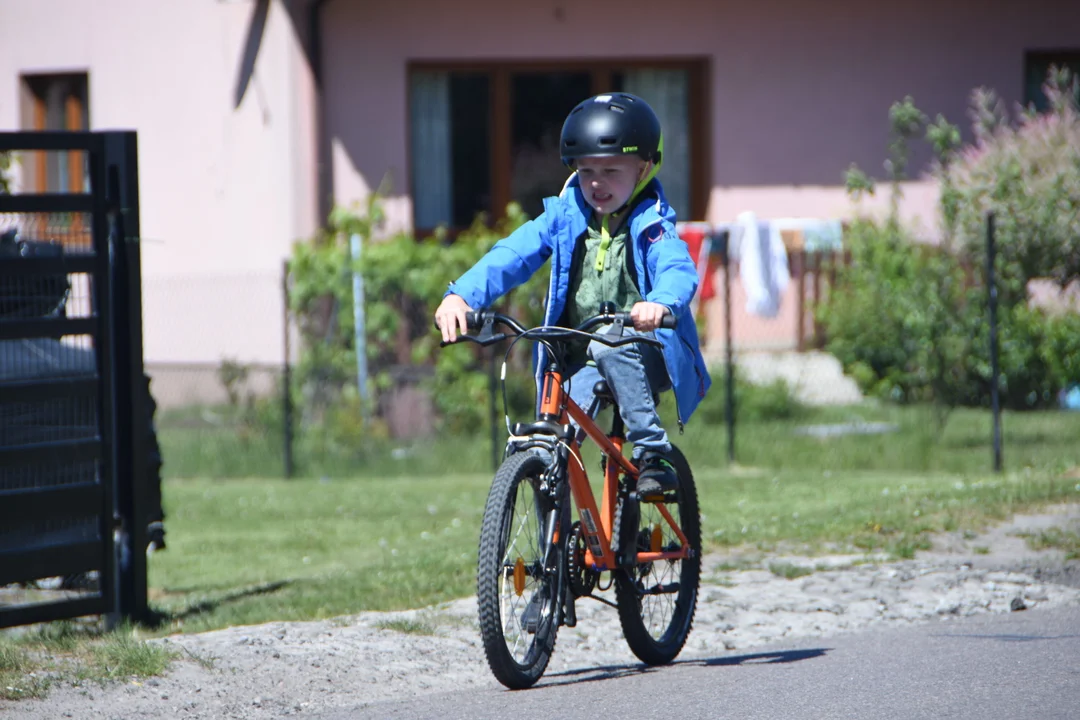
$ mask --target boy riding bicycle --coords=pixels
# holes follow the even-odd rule
[[[451,284],[434,317],[446,342],[467,331],[466,312],[485,307],[527,280],[551,257],[551,273],[544,324],[573,327],[598,311],[602,302],[614,302],[615,310],[631,312],[633,332],[660,340],[663,350],[637,342],[614,348],[593,341],[579,351],[571,376],[570,397],[582,407],[590,407],[596,382],[604,378],[615,396],[639,472],[638,494],[648,496],[675,489],[678,477],[666,456],[672,448],[656,410],[657,393],[673,387],[680,430],[712,384],[699,347],[696,326],[688,307],[697,287],[697,270],[686,245],[675,232],[675,213],[667,203],[657,175],[662,161],[663,141],[659,119],[644,100],[624,92],[593,96],[574,107],[564,122],[560,142],[562,162],[575,171],[558,197],[546,198],[543,213],[500,241],[468,271]],[[667,312],[677,317],[676,329],[662,329],[660,323]]]

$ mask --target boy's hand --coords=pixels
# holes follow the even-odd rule
[[[632,308],[630,314],[633,321],[634,328],[639,331],[651,331],[659,328],[664,315],[669,312],[667,307],[661,304],[644,301],[635,304]]]
[[[461,334],[466,334],[468,330],[466,319],[466,313],[472,310],[459,295],[450,294],[445,297],[435,312],[435,321],[441,331],[443,342],[454,342],[457,338],[457,330],[460,326]]]

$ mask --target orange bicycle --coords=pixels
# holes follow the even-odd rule
[[[636,491],[638,470],[624,454],[625,430],[613,395],[603,379],[594,386],[594,400],[586,412],[567,393],[566,357],[574,339],[596,340],[612,347],[634,342],[660,344],[657,340],[639,335],[621,336],[630,316],[605,309],[576,328],[545,326],[527,329],[508,316],[486,311],[468,313],[468,328],[479,333],[459,337],[486,346],[511,338],[541,342],[547,350],[538,411],[534,422],[508,425],[510,434],[502,464],[496,472],[486,503],[479,540],[477,590],[480,629],[489,666],[499,682],[512,689],[529,688],[541,678],[550,659],[560,625],[576,626],[575,600],[588,597],[616,607],[625,638],[632,652],[647,665],[669,664],[684,647],[694,619],[700,574],[700,522],[697,496],[691,470],[683,454],[674,445],[670,457],[679,479],[678,488],[661,497],[640,498]],[[590,484],[580,448],[588,437],[602,452],[603,490],[599,508]],[[604,433],[594,421],[601,410],[613,406],[611,431]],[[614,583],[616,602],[594,595],[594,589],[607,590]],[[573,504],[578,508],[578,520],[571,522]],[[668,315],[663,326],[672,328],[674,318]],[[611,326],[602,333],[592,332],[601,325]]]

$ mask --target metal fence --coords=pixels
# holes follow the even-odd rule
[[[0,627],[92,614],[147,620],[145,551],[151,521],[161,521],[147,505],[154,493],[147,475],[154,453],[145,433],[149,407],[142,370],[138,232],[138,186],[135,133],[0,133],[0,151],[62,153],[86,169],[89,190],[85,193],[0,195],[0,543],[0,601]]]
[[[432,441],[440,432],[433,399],[436,389],[431,366],[409,364],[407,341],[391,365],[301,368],[306,377],[326,381],[300,384],[298,365],[319,360],[300,345],[295,318],[287,313],[289,280],[284,270],[276,279],[264,273],[258,281],[208,283],[222,289],[202,300],[215,307],[228,305],[222,293],[258,284],[263,310],[232,314],[228,325],[206,330],[208,335],[232,337],[237,344],[258,342],[278,346],[279,362],[241,362],[224,356],[217,364],[152,364],[159,399],[168,397],[160,428],[175,446],[166,466],[170,475],[251,476],[291,476],[323,473],[323,460],[337,452],[346,458],[337,471],[363,473],[374,452],[406,454]],[[861,387],[829,351],[829,339],[820,311],[835,302],[835,290],[854,260],[842,230],[827,244],[809,242],[808,234],[789,222],[777,233],[764,221],[758,239],[768,238],[782,258],[786,277],[777,289],[776,306],[770,313],[756,309],[752,276],[748,278],[746,241],[732,225],[685,224],[678,228],[699,262],[701,281],[695,304],[703,347],[714,381],[712,393],[723,398],[723,408],[710,414],[716,462],[745,462],[747,456],[740,451],[740,437],[748,421],[769,420],[755,415],[753,388],[774,388],[780,382],[795,404],[807,407],[866,408]],[[473,358],[489,394],[484,440],[489,443],[492,464],[500,457],[504,435],[499,370],[491,354]],[[1003,441],[997,402],[985,436],[993,439],[996,459],[987,465],[999,467]],[[320,322],[332,329],[339,314],[356,312],[354,300],[329,302]],[[980,292],[988,293],[990,277],[983,268],[967,268],[968,282]],[[855,408],[848,413],[861,433],[886,424],[857,419],[867,414]],[[410,323],[430,328],[430,317],[411,308]],[[795,432],[833,432],[808,419],[809,428],[797,427]],[[361,385],[367,385],[374,401],[363,404]],[[172,392],[186,382],[200,391]],[[994,375],[987,383],[997,391],[1002,382]],[[270,327],[279,335],[276,341],[264,340]],[[154,279],[148,280],[148,295],[155,294]],[[270,305],[270,287],[280,294]],[[199,400],[182,407],[185,396]]]

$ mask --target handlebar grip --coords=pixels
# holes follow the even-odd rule
[[[466,324],[469,329],[474,330],[482,329],[484,316],[483,315],[483,311],[468,311],[466,314]]]
[[[466,311],[466,325],[468,329],[474,330],[478,330],[482,328],[484,318],[483,311]],[[441,330],[437,320],[433,318],[433,325],[435,330]]]
[[[660,327],[667,329],[675,329],[677,324],[677,320],[674,314],[669,312],[664,315],[661,320]]]

